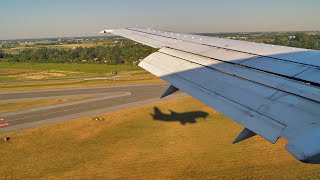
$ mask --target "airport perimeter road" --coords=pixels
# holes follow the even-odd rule
[[[28,91],[8,92],[0,93],[0,102],[13,102],[31,100],[72,97],[89,97],[91,98],[73,102],[35,108],[19,111],[0,114],[0,131],[3,132],[16,131],[22,129],[44,125],[58,122],[83,117],[90,116],[98,114],[131,107],[162,101],[159,98],[169,85],[165,84],[150,84],[148,85],[133,85],[121,86],[103,87],[85,88],[63,89],[46,90],[36,91]],[[178,93],[165,99],[172,99],[186,95],[183,93]]]

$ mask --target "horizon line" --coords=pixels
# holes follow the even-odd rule
[[[0,39],[0,41],[10,41],[29,40],[38,40],[55,39],[74,38],[84,38],[89,37],[87,38],[98,37],[108,37],[104,35],[100,36],[98,32],[97,35],[89,35],[71,36],[73,35],[67,36],[59,36],[45,37],[41,37],[35,38],[37,37],[23,38],[14,38],[4,39]],[[224,34],[239,33],[279,33],[292,32],[290,33],[299,32],[320,32],[320,30],[290,30],[288,31],[242,31],[236,32],[238,31],[216,32],[200,32],[202,33],[189,32],[186,34],[221,34],[226,33]],[[109,37],[113,36],[115,37],[118,35],[109,35]],[[164,31],[163,29],[162,31]]]

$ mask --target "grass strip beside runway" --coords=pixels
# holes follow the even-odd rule
[[[0,142],[0,177],[12,179],[45,178],[59,179],[63,178],[72,179],[118,178],[123,179],[164,179],[171,178],[194,179],[215,179],[219,178],[238,179],[294,179],[298,178],[313,179],[320,179],[319,165],[309,165],[300,163],[284,149],[285,141],[281,139],[278,144],[274,145],[257,136],[235,145],[231,143],[241,130],[241,126],[229,119],[190,97],[187,97],[155,104],[132,108],[95,116],[104,118],[101,122],[90,117],[3,135],[13,138],[8,142]],[[202,112],[210,113],[207,118],[197,117]]]

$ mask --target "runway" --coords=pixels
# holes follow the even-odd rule
[[[67,103],[46,106],[13,112],[11,112],[0,114],[0,132],[9,132],[59,122],[98,114],[131,107],[163,101],[159,98],[169,85],[167,84],[148,84],[146,85],[132,85],[120,86],[104,87],[60,89],[33,91],[28,91],[6,92],[0,93],[0,102],[11,102],[35,100],[56,98],[79,97],[90,97],[83,100]],[[185,96],[185,93],[177,93],[166,98],[163,100]]]

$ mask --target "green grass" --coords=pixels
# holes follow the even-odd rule
[[[64,71],[81,72],[86,73],[97,74],[101,74],[108,73],[114,71],[128,71],[141,70],[141,68],[137,66],[129,65],[114,65],[94,64],[68,64],[48,63],[15,63],[1,62],[0,65],[0,70],[3,69],[15,69],[36,70],[47,70]]]
[[[91,87],[106,86],[121,85],[142,84],[144,84],[163,83],[163,81],[157,78],[152,78],[148,79],[144,79],[114,80],[107,80],[87,81],[74,81],[60,82],[40,83],[24,84],[12,85],[0,86],[0,92],[12,91],[29,90],[38,90],[66,88],[72,88]]]
[[[5,134],[13,139],[9,143],[0,142],[0,177],[4,179],[130,179],[320,179],[319,165],[313,165],[300,163],[284,149],[286,141],[280,140],[276,146],[257,136],[235,145],[231,143],[243,127],[199,102],[189,97],[156,104],[133,108],[105,114],[98,116],[104,118],[104,121],[93,121],[91,117],[61,123],[53,125]],[[154,113],[154,107],[158,107],[162,111],[168,114],[170,109],[180,113],[194,111],[202,111],[207,112],[211,115],[206,119],[198,118],[194,124],[181,125],[178,121],[167,122],[163,121],[155,121],[150,114]]]
[[[142,72],[146,74],[146,71],[142,70],[140,67],[131,65],[116,65],[94,64],[72,64],[38,63],[16,63],[0,62],[0,82],[6,83],[7,82],[31,81],[44,80],[52,80],[50,79],[59,80],[63,80],[73,78],[103,77],[111,77],[111,72],[118,71],[118,75],[135,72]]]
[[[1,73],[0,75],[0,82],[7,82],[14,81],[17,79],[15,78],[5,76],[1,76]]]
[[[119,85],[140,84],[161,83],[165,82],[163,81],[157,77],[145,71],[132,71],[130,72],[126,72],[120,73],[120,75],[129,76],[127,77],[117,78],[105,80],[81,80],[83,79],[75,80],[60,80],[56,81],[38,82],[33,82],[31,83],[27,82],[23,82],[11,84],[2,84],[0,87],[0,92],[12,91],[27,90],[40,90],[58,88],[72,88],[87,87],[106,86]]]

